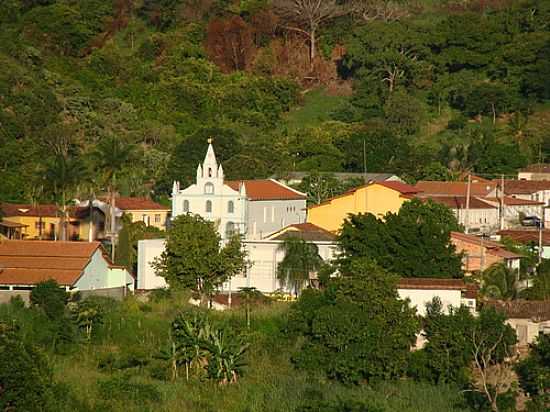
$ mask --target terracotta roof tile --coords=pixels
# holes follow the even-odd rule
[[[516,198],[509,196],[504,196],[504,204],[508,206],[537,206],[542,205],[545,203],[526,199]],[[484,199],[485,201],[495,203],[500,203],[502,199],[494,197],[489,198],[489,197]]]
[[[415,186],[419,191],[423,192],[424,196],[432,195],[447,196],[467,196],[467,182],[430,181],[418,181]],[[470,196],[486,197],[497,188],[497,182],[485,182],[483,183],[471,183],[470,192]]]
[[[538,229],[534,230],[525,229],[519,230],[507,229],[509,230],[502,230],[497,233],[501,236],[509,238],[515,241],[525,244],[536,243],[538,244],[539,237],[539,233]],[[550,230],[544,229],[542,232],[542,241],[544,246],[550,245]]]
[[[39,205],[23,204],[1,203],[0,208],[5,217],[23,216],[40,217],[59,217],[61,213],[59,206],[52,204],[41,204]],[[68,209],[70,217],[80,217],[87,216],[88,212],[88,208],[82,207],[69,206]]]
[[[520,170],[521,172],[542,173],[550,173],[550,164],[539,163],[537,164],[532,164]]]
[[[332,241],[336,239],[336,235],[318,226],[311,223],[303,223],[297,224],[290,225],[269,236],[269,240],[283,240],[293,236],[308,241]]]
[[[27,241],[17,240],[0,241],[0,284],[33,285],[43,280],[54,279],[61,285],[73,285],[78,279],[87,265],[92,255],[100,246],[100,242]]]
[[[452,209],[465,209],[467,202],[465,196],[430,196],[426,197],[437,203],[443,204]],[[471,197],[469,203],[469,209],[497,209],[497,206],[484,202],[483,200],[475,197]]]
[[[504,183],[504,190],[505,194],[528,194],[535,193],[539,191],[550,190],[550,180],[546,181],[524,180],[506,180]]]
[[[501,244],[497,242],[486,239],[476,236],[462,233],[458,232],[451,232],[451,240],[455,239],[478,246],[483,246],[485,249],[485,253],[505,258],[514,259],[523,257],[523,256],[513,252],[509,251]]]
[[[490,307],[492,307],[505,314],[508,318],[517,319],[530,319],[536,322],[546,321],[550,320],[550,300],[540,301],[515,300],[513,301],[489,301],[484,304]]]
[[[419,189],[415,187],[402,182],[396,181],[384,181],[380,182],[376,182],[373,184],[376,184],[392,189],[401,193],[402,194],[410,194],[419,193],[420,191]]]
[[[440,290],[462,290],[466,291],[467,287],[466,283],[461,279],[450,279],[428,278],[401,278],[398,283],[397,288],[400,289],[410,289],[433,290],[435,289]]]
[[[138,210],[156,210],[169,211],[170,207],[164,206],[148,198],[144,197],[117,197],[115,201],[116,207],[120,209],[125,211]]]
[[[306,195],[283,184],[273,179],[263,179],[261,180],[247,180],[227,181],[223,182],[234,190],[238,191],[241,184],[244,184],[247,196],[251,200],[301,200],[306,199]]]

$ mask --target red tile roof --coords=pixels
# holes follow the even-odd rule
[[[117,197],[115,201],[116,207],[124,211],[130,211],[135,210],[139,211],[150,210],[158,210],[167,211],[171,210],[170,208],[162,205],[148,198],[144,197]]]
[[[542,205],[545,203],[526,199],[516,198],[509,196],[504,196],[504,204],[508,206],[537,206]],[[500,203],[502,199],[494,197],[490,198],[489,197],[484,199],[485,201],[495,203]]]
[[[530,194],[535,193],[539,191],[550,190],[550,180],[548,181],[543,180],[539,181],[531,180],[506,180],[504,183],[504,190],[505,194]]]
[[[421,190],[423,196],[435,195],[444,196],[467,196],[467,182],[430,181],[418,181],[415,186],[420,192]],[[470,188],[470,196],[485,197],[497,188],[497,182],[486,182],[484,183],[471,183]]]
[[[306,199],[306,194],[302,193],[287,186],[273,179],[264,179],[260,180],[247,180],[227,181],[223,182],[234,190],[238,191],[241,184],[244,184],[247,196],[251,200],[255,201],[266,200],[301,200]]]
[[[427,198],[437,203],[443,204],[452,209],[466,209],[466,196],[430,196]],[[483,200],[475,197],[471,197],[469,203],[469,209],[497,209],[497,206],[484,202]]]
[[[550,320],[550,300],[540,301],[515,300],[511,301],[489,301],[484,304],[490,307],[492,307],[505,314],[508,318],[515,319],[530,319],[536,322],[541,322]]]
[[[515,241],[525,244],[538,243],[539,237],[539,233],[538,229],[532,230],[526,229],[518,230],[514,230],[510,229],[508,230],[502,230],[497,233],[501,236],[509,238]],[[542,241],[544,246],[550,245],[550,230],[546,229],[542,231]]]
[[[451,232],[451,239],[459,240],[468,243],[485,248],[485,253],[501,257],[507,259],[514,259],[523,257],[523,256],[510,251],[506,250],[502,244],[486,239],[480,237],[462,233],[458,232]]]
[[[400,289],[410,289],[433,290],[461,290],[466,291],[467,287],[466,283],[461,279],[450,279],[428,278],[401,278],[398,283],[397,288]]]
[[[300,224],[296,224],[290,225],[280,230],[268,237],[271,240],[283,240],[292,237],[297,237],[307,241],[332,241],[336,239],[336,235],[318,226],[311,223],[302,223]]]
[[[0,241],[0,284],[9,285],[32,285],[48,279],[54,279],[61,285],[71,286],[78,280],[93,254],[100,246],[99,242],[29,241],[17,240]]]
[[[52,204],[41,204],[39,205],[23,204],[1,203],[0,208],[5,217],[25,216],[36,217],[61,217],[61,209],[58,205]],[[88,208],[82,207],[69,206],[68,209],[70,217],[83,217],[88,215]]]

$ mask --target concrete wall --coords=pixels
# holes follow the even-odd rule
[[[30,295],[31,291],[29,290],[22,290],[12,291],[4,290],[0,290],[0,304],[2,304],[9,303],[11,298],[16,296],[20,296],[27,305],[30,303]]]
[[[282,200],[260,201],[248,201],[248,207],[247,228],[246,239],[261,239],[272,233],[277,231],[291,224],[302,223],[306,222],[306,199],[301,200]]]
[[[367,211],[379,218],[390,212],[397,213],[402,205],[407,199],[403,198],[399,192],[377,184],[373,184],[367,187],[361,187],[354,192],[347,195],[343,195],[321,204],[309,208],[308,211],[307,221],[332,232],[339,231],[345,219],[351,214],[364,213]]]
[[[169,211],[165,210],[128,210],[123,212],[130,216],[133,222],[144,222],[146,225],[155,227],[162,230],[166,230],[167,228]]]
[[[82,299],[92,296],[98,296],[111,298],[117,300],[123,300],[124,298],[130,292],[124,287],[118,287],[114,288],[99,289],[80,291]]]
[[[469,225],[468,226],[470,230],[476,230],[487,233],[491,233],[499,228],[499,213],[498,208],[490,208],[486,209],[469,209],[468,216]],[[459,223],[466,226],[466,214],[465,209],[452,209]]]
[[[426,314],[426,304],[431,303],[434,297],[440,297],[444,312],[447,313],[450,306],[458,308],[461,304],[461,290],[431,290],[409,289],[398,289],[398,294],[401,299],[410,299],[410,307],[416,307],[418,315],[425,316]]]
[[[75,283],[75,289],[81,291],[85,290],[104,289],[129,286],[132,290],[134,281],[134,280],[126,270],[121,268],[111,268],[99,248],[93,255],[85,269],[83,274],[79,280]]]
[[[142,240],[138,241],[138,256],[137,279],[137,288],[140,289],[149,290],[167,287],[165,279],[156,275],[155,270],[152,265],[152,264],[155,259],[160,257],[165,247],[165,239],[150,239],[148,240]]]

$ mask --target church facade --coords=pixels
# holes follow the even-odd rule
[[[272,179],[225,181],[223,167],[217,161],[213,147],[210,142],[203,164],[198,165],[195,183],[182,190],[178,181],[174,182],[172,193],[172,217],[187,213],[197,214],[210,221],[214,222],[223,240],[227,239],[236,232],[242,234],[245,239],[260,239],[288,225],[306,222],[306,195]]]

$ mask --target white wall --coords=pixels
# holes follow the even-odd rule
[[[138,257],[137,280],[137,288],[148,290],[167,287],[166,281],[163,277],[157,276],[153,267],[152,262],[161,255],[165,247],[165,239],[150,239],[148,240],[142,240],[138,241]]]
[[[416,307],[418,315],[426,316],[426,304],[431,303],[434,297],[439,297],[443,307],[444,313],[448,313],[449,305],[458,308],[461,304],[461,290],[431,290],[409,289],[397,289],[400,298],[404,300],[408,298],[410,301],[410,307]]]
[[[130,274],[125,269],[119,268],[111,268],[108,261],[105,258],[101,250],[97,249],[92,256],[82,275],[78,280],[74,286],[76,290],[90,290],[112,288],[129,286],[132,291],[134,281]]]

